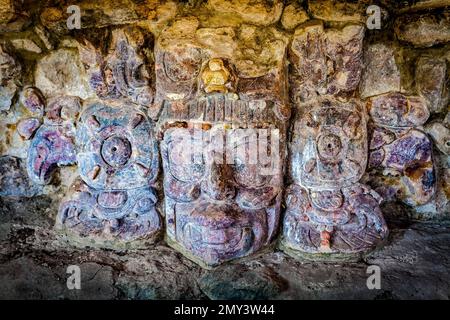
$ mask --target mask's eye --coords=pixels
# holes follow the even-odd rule
[[[180,49],[165,53],[164,56],[164,68],[167,75],[172,81],[177,82],[182,82],[191,80],[197,77],[199,73],[201,65],[201,54],[199,49],[195,48],[189,48],[181,50]]]
[[[190,148],[186,148],[185,144],[181,142],[171,142],[168,147],[168,164],[170,173],[177,179],[183,182],[195,183],[199,182],[204,175],[205,171],[205,165],[203,157],[200,155],[195,155],[192,153]]]
[[[262,187],[266,185],[270,179],[270,177],[263,174],[263,166],[256,164],[250,164],[245,162],[238,158],[239,159],[235,159],[233,167],[234,177],[236,183],[246,188],[258,188]]]

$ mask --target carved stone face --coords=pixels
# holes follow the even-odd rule
[[[354,100],[341,101],[325,95],[316,103],[301,106],[305,113],[299,113],[295,119],[291,141],[291,161],[292,183],[287,189],[285,195],[286,211],[283,227],[282,249],[292,256],[316,260],[325,260],[358,259],[360,254],[376,247],[388,234],[387,227],[379,207],[380,197],[368,187],[358,183],[366,168],[367,158],[367,140],[366,119],[360,104]]]
[[[367,160],[367,135],[364,115],[356,103],[334,104],[333,100],[323,99],[320,104],[307,112],[299,123],[299,136],[301,141],[297,142],[303,146],[300,179],[305,187],[316,189],[342,187],[347,186],[358,181],[364,172]]]
[[[154,82],[152,70],[150,62],[144,49],[153,48],[153,39],[151,35],[136,27],[127,27],[113,30],[111,43],[109,45],[109,50],[106,56],[86,40],[84,44],[79,45],[80,58],[86,68],[87,73],[89,77],[89,83],[91,87],[101,99],[129,99],[133,102],[140,105],[148,106],[152,103],[154,94],[153,89]]]
[[[77,140],[80,150],[77,156],[79,165],[80,175],[84,181],[94,188],[106,190],[119,189],[131,189],[146,186],[156,178],[158,162],[156,142],[153,137],[151,125],[144,112],[136,108],[124,106],[117,108],[96,104],[86,109],[80,117],[77,133]]]
[[[239,129],[226,129],[222,125],[207,130],[183,128],[171,128],[166,131],[161,145],[164,174],[164,183],[167,227],[168,238],[195,260],[207,266],[214,266],[225,261],[242,257],[255,252],[271,242],[277,227],[280,211],[282,180],[281,166],[268,170],[271,164],[251,163],[246,159],[252,151],[250,146],[258,143],[258,139],[262,140],[264,136],[244,137],[237,137]],[[188,150],[199,150],[193,153]]]
[[[153,242],[162,227],[161,219],[155,207],[157,200],[155,192],[151,187],[158,174],[158,153],[156,141],[153,136],[152,126],[144,112],[139,107],[124,105],[115,108],[98,102],[86,108],[79,118],[77,129],[77,142],[78,148],[77,159],[80,177],[71,187],[59,210],[57,225],[82,240],[102,246],[121,247],[132,241],[145,244]]]
[[[432,156],[432,143],[428,136],[420,130],[413,128],[425,123],[430,115],[424,98],[417,96],[406,96],[400,93],[389,93],[368,99],[367,107],[373,122],[370,126],[371,137],[370,144],[370,153],[368,171],[368,175],[371,186],[382,195],[385,200],[400,200],[410,205],[421,205],[426,203],[434,196],[436,189],[436,179]]]
[[[155,47],[156,91],[155,105],[160,106],[158,125],[161,142],[161,154],[164,172],[164,194],[168,243],[187,256],[204,267],[213,267],[230,260],[244,257],[263,249],[270,244],[276,233],[280,214],[284,150],[281,146],[285,140],[286,125],[290,111],[286,104],[285,57],[286,39],[273,29],[260,30],[252,26],[242,26],[235,28],[200,28],[197,18],[191,17],[173,23],[159,37]],[[267,156],[254,161],[248,159],[261,153]],[[212,39],[225,39],[226,45],[220,40],[215,44]],[[273,167],[269,165],[265,158],[272,160]],[[254,50],[254,46],[262,47],[260,51]]]

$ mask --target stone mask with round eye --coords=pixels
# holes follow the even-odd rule
[[[183,82],[192,80],[198,76],[200,70],[201,62],[201,54],[198,48],[187,48],[184,50],[176,49],[173,51],[164,53],[163,63],[165,72],[168,78],[175,82]]]
[[[93,246],[112,248],[120,248],[124,246],[146,247],[157,239],[162,228],[162,220],[156,208],[157,196],[151,185],[157,178],[159,163],[157,144],[153,136],[152,125],[141,108],[135,105],[112,106],[101,103],[90,104],[82,113],[77,124],[76,138],[78,147],[77,157],[79,176],[70,187],[65,198],[61,202],[56,225],[59,230],[72,236],[82,243],[87,242]]]
[[[199,137],[194,138],[191,131],[187,129],[176,129],[166,133],[163,145],[163,156],[165,169],[170,176],[165,178],[166,193],[171,197],[180,201],[192,201],[201,195],[200,189],[209,196],[213,196],[208,192],[208,179],[215,179],[216,172],[212,173],[213,167],[227,172],[219,173],[219,179],[226,179],[229,186],[236,190],[238,204],[249,209],[259,209],[270,206],[279,192],[279,188],[272,185],[273,172],[269,171],[274,163],[270,162],[264,164],[251,162],[249,153],[253,151],[256,156],[257,150],[251,150],[249,145],[257,145],[258,141],[239,141],[231,147],[219,151],[209,150],[214,148],[213,144],[204,143]],[[232,161],[228,161],[228,155],[234,155]],[[274,179],[274,183],[280,180],[278,176]],[[227,152],[227,156],[224,158],[223,150]],[[229,190],[232,194],[236,193]],[[200,152],[191,152],[195,150]]]
[[[325,101],[322,105],[315,106],[306,114],[301,123],[301,127],[306,129],[299,133],[304,144],[301,175],[302,182],[305,186],[313,188],[347,186],[359,180],[364,172],[367,159],[366,149],[367,145],[366,138],[367,136],[364,117],[357,107],[349,103],[335,106],[338,102]]]
[[[184,127],[173,127],[165,130],[161,145],[164,173],[164,186],[167,230],[169,244],[185,253],[195,261],[207,266],[214,266],[225,261],[242,257],[253,253],[271,240],[278,222],[281,190],[282,169],[272,172],[266,166],[250,163],[246,153],[254,151],[248,147],[257,143],[250,139],[242,139],[241,135],[233,136],[235,129],[225,129],[221,127],[202,124],[202,129],[189,129],[190,126],[196,127],[196,123],[189,123]],[[280,157],[278,148],[273,153]]]
[[[119,189],[131,189],[146,186],[156,178],[158,166],[158,159],[156,142],[152,135],[152,128],[144,113],[138,109],[125,106],[115,108],[99,104],[94,104],[87,108],[81,115],[77,131],[77,141],[80,148],[77,158],[82,179],[91,187],[104,190]]]

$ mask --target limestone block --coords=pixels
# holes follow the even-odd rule
[[[365,98],[393,91],[400,91],[401,82],[400,81],[400,72],[396,62],[393,47],[387,44],[377,43],[367,47],[364,52],[364,68],[360,84],[360,92],[361,98]]]
[[[348,22],[365,22],[365,17],[366,9],[371,3],[368,1],[354,1],[356,2],[333,0],[308,0],[308,7],[313,17],[323,20],[327,21]]]
[[[450,156],[450,129],[442,124],[442,123],[436,121],[428,124],[425,126],[425,130],[432,138],[435,144],[440,151],[446,155]]]
[[[289,4],[284,8],[283,13],[281,18],[281,22],[283,27],[288,30],[291,30],[295,28],[299,25],[305,22],[309,19],[309,17],[305,9],[300,6],[298,2],[294,2],[290,4]]]
[[[267,2],[269,1],[257,0],[234,0],[230,1],[222,0],[209,0],[207,4],[208,7],[220,13],[231,14],[240,16],[244,22],[259,25],[268,25],[276,23],[280,19],[283,8],[283,1],[278,0]]]
[[[76,50],[70,49],[59,49],[50,53],[38,61],[35,72],[35,85],[43,92],[46,97],[51,97],[61,95],[77,96],[83,99],[85,99],[92,95],[87,83],[85,73],[77,52]]]
[[[450,41],[450,13],[447,11],[443,13],[434,15],[432,14],[410,14],[401,16],[395,21],[394,30],[399,40],[407,42],[417,47],[430,47],[437,44],[445,43]]]
[[[141,22],[159,23],[166,20],[174,15],[177,9],[176,2],[172,1],[144,0],[145,1],[119,0],[114,1],[106,0],[92,1],[84,0],[76,3],[80,8],[82,17],[81,24],[81,29],[90,28],[100,28],[110,26],[131,24]],[[75,4],[70,1],[65,0],[58,6],[44,8],[40,16],[40,20],[43,26],[59,34],[67,34],[69,31],[67,27],[66,22],[70,15],[66,10],[69,6]]]
[[[445,60],[431,57],[424,56],[419,58],[416,65],[415,78],[418,93],[427,99],[430,112],[434,113],[443,111],[447,104],[449,96],[448,89],[447,66]]]

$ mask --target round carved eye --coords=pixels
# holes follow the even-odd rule
[[[184,50],[178,50],[170,52],[165,53],[163,61],[165,71],[167,75],[171,80],[175,82],[179,82],[188,81],[194,79],[199,73],[201,65],[201,54],[199,49],[195,48],[189,48]]]
[[[109,165],[113,167],[118,167],[122,166],[126,164],[130,158],[132,154],[132,147],[130,142],[127,138],[123,137],[116,136],[112,136],[104,140],[103,144],[101,148],[101,154],[105,162]]]
[[[340,137],[334,134],[327,134],[319,137],[318,142],[317,148],[319,154],[322,158],[331,160],[337,157],[341,151],[342,149],[342,143]]]
[[[250,164],[246,163],[239,159],[236,159],[233,166],[234,178],[237,184],[247,188],[259,188],[265,186],[269,180],[269,176],[262,175],[262,170],[261,166],[254,164]]]
[[[168,158],[168,165],[170,173],[178,180],[185,182],[195,183],[199,181],[204,176],[205,170],[205,166],[204,159],[201,155],[195,156],[188,147],[187,149],[184,143],[177,142],[173,142],[169,145]]]

